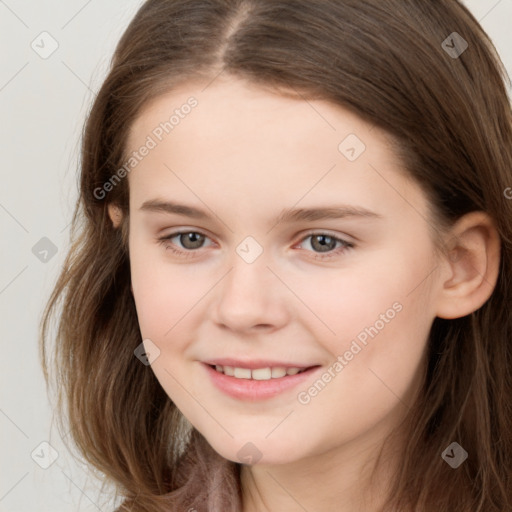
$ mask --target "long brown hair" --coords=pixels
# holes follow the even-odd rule
[[[512,185],[512,116],[505,81],[509,79],[492,43],[470,12],[456,0],[146,0],[118,43],[110,70],[90,110],[83,134],[79,200],[74,213],[69,253],[43,315],[41,326],[41,356],[47,382],[57,385],[58,410],[80,452],[91,465],[103,472],[125,499],[122,511],[200,510],[233,512],[241,509],[240,465],[222,458],[186,420],[160,386],[152,371],[134,357],[134,350],[142,341],[131,291],[128,245],[128,179],[121,179],[103,198],[98,192],[127,161],[126,144],[129,127],[149,100],[193,79],[212,80],[221,73],[303,98],[325,99],[346,108],[389,133],[409,175],[421,185],[431,204],[437,227],[445,229],[467,212],[486,211],[493,219],[501,239],[500,274],[489,301],[472,314],[454,320],[435,319],[430,332],[426,370],[420,397],[408,413],[406,447],[389,496],[388,511],[485,512],[512,510],[512,205],[508,191]],[[470,451],[470,457],[456,471],[443,461],[440,454],[454,440]],[[113,228],[106,208],[112,202],[125,214],[120,229]],[[48,335],[50,321],[60,305],[58,327],[53,338]]]

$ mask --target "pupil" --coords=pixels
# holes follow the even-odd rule
[[[319,235],[315,235],[313,238],[312,246],[316,249],[318,249],[322,252],[326,252],[332,249],[331,245],[334,241],[332,237],[331,236]],[[321,240],[318,245],[319,246],[315,247],[315,243],[317,240]],[[331,244],[328,243],[330,240]]]
[[[194,233],[190,232],[192,233],[182,234],[181,237],[181,242],[185,248],[191,248],[191,249],[200,247],[203,240],[204,236],[198,233]],[[190,243],[192,246],[186,245]]]

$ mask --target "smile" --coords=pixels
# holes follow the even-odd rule
[[[278,367],[244,368],[225,365],[216,365],[201,363],[214,386],[224,394],[236,399],[251,402],[269,399],[290,390],[296,386],[303,385],[306,380],[311,378],[323,368],[319,365],[304,368],[292,367]]]
[[[275,379],[284,377],[287,375],[291,376],[305,371],[309,368],[288,367],[290,368],[280,367],[268,367],[252,369],[246,368],[217,365],[211,365],[216,371],[235,378],[240,379],[265,380]]]

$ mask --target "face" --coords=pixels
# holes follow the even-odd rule
[[[405,412],[420,381],[428,333],[435,314],[435,254],[429,230],[427,204],[423,191],[405,177],[382,132],[340,107],[324,101],[288,98],[237,80],[219,78],[209,86],[190,84],[152,101],[132,126],[128,144],[131,153],[146,144],[152,147],[129,174],[130,199],[129,240],[132,285],[141,332],[152,361],[151,367],[170,399],[223,457],[238,462],[283,464],[352,446],[369,446],[391,430]],[[178,108],[177,116],[167,134],[161,127]],[[191,96],[196,99],[192,108],[183,108]]]

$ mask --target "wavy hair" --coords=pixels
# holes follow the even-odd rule
[[[436,224],[443,231],[466,213],[483,210],[493,218],[501,240],[500,272],[493,293],[482,307],[461,319],[434,319],[428,342],[428,356],[420,396],[408,414],[406,444],[384,511],[493,512],[512,511],[512,146],[512,113],[506,83],[511,83],[492,42],[467,8],[456,0],[146,0],[119,41],[107,75],[88,114],[82,138],[79,198],[74,212],[69,251],[40,323],[40,354],[47,386],[55,384],[60,421],[87,462],[102,472],[123,498],[120,511],[149,512],[184,510],[236,512],[241,509],[240,465],[217,454],[170,400],[152,372],[134,357],[134,349],[142,342],[131,287],[128,246],[129,180],[123,179],[102,198],[97,192],[127,161],[126,142],[130,127],[149,100],[192,80],[213,80],[222,73],[301,98],[323,99],[344,107],[389,134],[409,176],[423,188],[433,212]],[[470,456],[457,471],[450,469],[439,454],[455,439],[472,450]],[[117,205],[124,213],[122,226],[114,228],[108,216],[108,204]],[[448,50],[456,49],[453,32],[461,35],[469,46],[460,56]],[[57,330],[50,336],[50,321],[57,316]]]

